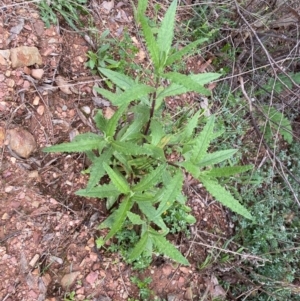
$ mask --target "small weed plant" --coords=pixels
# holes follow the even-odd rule
[[[50,1],[44,0],[39,1],[38,5],[40,12],[41,19],[42,19],[47,27],[50,27],[51,24],[57,24],[58,22],[57,14],[62,16],[69,26],[76,31],[78,31],[78,27],[81,27],[82,23],[80,19],[80,13],[87,14],[88,12],[85,6],[87,4],[87,0],[52,0]]]
[[[139,291],[139,296],[141,299],[142,300],[149,300],[149,299],[151,296],[152,292],[149,288],[149,285],[152,281],[153,280],[149,277],[144,278],[143,280],[135,276],[134,276],[130,278],[132,283],[133,283],[138,287]]]
[[[185,176],[189,174],[200,182],[214,198],[233,211],[252,221],[253,217],[245,207],[233,197],[227,189],[219,183],[219,179],[250,170],[252,166],[227,166],[225,162],[236,153],[238,149],[228,149],[210,152],[211,142],[223,133],[215,130],[216,116],[205,117],[202,111],[198,111],[188,120],[181,122],[181,129],[165,128],[162,105],[165,98],[193,91],[208,96],[212,93],[203,86],[221,76],[216,73],[195,74],[187,75],[170,71],[173,64],[195,51],[198,45],[207,39],[196,40],[178,51],[172,48],[177,2],[173,0],[158,28],[154,33],[149,20],[145,15],[148,0],[140,0],[135,11],[136,22],[140,23],[153,68],[151,76],[137,80],[122,73],[99,66],[98,70],[114,85],[114,89],[97,88],[96,91],[111,102],[117,108],[110,120],[104,117],[102,111],[98,111],[94,118],[100,133],[85,133],[77,136],[70,142],[44,148],[44,152],[84,152],[92,163],[87,171],[90,176],[86,187],[75,193],[81,196],[99,198],[106,201],[107,208],[111,210],[110,216],[100,225],[100,229],[109,228],[107,236],[98,238],[97,244],[100,249],[107,241],[115,237],[125,224],[130,224],[138,237],[137,242],[126,257],[130,263],[142,256],[151,257],[154,251],[165,255],[181,264],[188,265],[188,261],[166,237],[173,225],[168,224],[168,219],[173,213],[176,206],[185,206],[183,211],[179,213],[191,225],[196,219],[189,213],[190,209],[185,205],[186,198],[182,191]],[[170,161],[167,154],[176,154],[177,161]]]

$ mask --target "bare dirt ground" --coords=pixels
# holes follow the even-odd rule
[[[227,214],[218,203],[213,202],[201,189],[198,185],[190,185],[187,190],[189,202],[198,221],[192,228],[192,235],[190,239],[174,236],[173,241],[192,263],[190,267],[177,266],[166,258],[159,262],[154,262],[144,273],[138,273],[122,262],[118,254],[113,254],[95,249],[95,240],[100,234],[96,227],[106,218],[105,209],[100,200],[77,197],[74,192],[85,185],[88,177],[80,173],[87,165],[85,158],[82,154],[45,154],[41,150],[44,146],[70,140],[73,134],[94,130],[92,118],[96,110],[106,108],[97,107],[93,100],[93,85],[102,82],[100,78],[93,76],[85,66],[86,58],[85,54],[91,47],[83,37],[61,26],[45,27],[34,4],[10,0],[0,1],[0,188],[0,299],[4,301],[55,300],[64,300],[67,293],[75,292],[74,300],[128,300],[128,298],[139,298],[137,287],[129,281],[131,276],[136,275],[142,278],[149,276],[153,279],[150,286],[155,296],[169,300],[192,300],[196,297],[225,295],[225,293],[214,277],[219,271],[199,271],[198,267],[205,259],[214,247],[222,247],[232,231]],[[131,27],[130,3],[124,2],[122,9],[115,8],[106,14],[102,14],[102,31],[106,26],[115,33],[122,26]],[[33,64],[16,66],[6,51],[24,46],[34,46],[38,51]],[[24,132],[32,134],[34,140],[27,156],[20,155],[19,150],[30,140]],[[16,147],[12,146],[12,141],[18,138],[13,135],[12,128],[19,136],[20,142]],[[120,23],[116,18],[120,15],[124,17]]]

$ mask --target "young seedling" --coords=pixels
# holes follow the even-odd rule
[[[206,119],[204,127],[199,132],[199,122],[205,120],[200,111],[196,112],[192,118],[184,123],[177,132],[167,131],[164,125],[161,107],[165,98],[193,91],[208,96],[212,93],[203,86],[221,76],[216,73],[194,74],[189,75],[165,71],[171,66],[186,55],[193,53],[198,45],[203,43],[205,39],[195,41],[178,51],[173,50],[172,43],[174,35],[175,17],[177,4],[176,0],[171,3],[158,30],[157,36],[154,36],[145,14],[148,0],[140,0],[135,15],[141,26],[153,67],[152,78],[146,78],[143,83],[121,73],[105,68],[97,68],[115,87],[115,92],[102,88],[97,88],[96,91],[111,102],[117,109],[111,119],[106,119],[100,110],[94,117],[96,125],[102,134],[86,133],[76,136],[73,141],[45,148],[44,152],[85,152],[92,163],[88,170],[90,176],[86,188],[76,191],[77,195],[104,199],[108,208],[114,208],[109,216],[99,227],[110,229],[107,235],[97,240],[98,247],[102,247],[105,243],[116,235],[127,221],[132,224],[140,239],[128,255],[129,261],[134,261],[142,254],[150,256],[153,251],[161,253],[182,264],[189,265],[188,261],[166,237],[170,230],[162,218],[177,205],[185,205],[186,198],[182,191],[185,174],[189,173],[202,184],[213,197],[233,211],[251,220],[251,215],[218,181],[218,177],[227,177],[249,170],[252,166],[238,166],[218,167],[218,164],[232,157],[238,150],[230,149],[209,153],[210,142],[223,133],[214,131],[215,115]],[[165,153],[176,153],[177,162],[170,162]],[[186,221],[191,225],[196,219],[190,214],[186,214]],[[99,184],[104,176],[107,184]],[[128,118],[131,114],[135,118]]]

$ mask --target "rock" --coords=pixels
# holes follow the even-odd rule
[[[15,68],[29,66],[36,64],[41,65],[42,63],[42,58],[37,48],[35,47],[22,46],[20,47],[14,48],[10,50],[10,59],[12,64],[12,68]]]
[[[9,64],[10,50],[0,50],[0,65],[8,66]]]
[[[97,273],[93,271],[92,271],[87,275],[86,280],[90,285],[93,285],[96,281],[98,278],[98,273]]]
[[[2,127],[0,127],[0,149],[2,147],[4,142],[5,136],[5,129]]]
[[[45,108],[43,105],[39,105],[41,106],[38,106],[37,111],[38,114],[42,116],[44,114]]]
[[[7,86],[11,88],[13,88],[15,85],[15,81],[12,79],[8,78],[6,81]]]
[[[14,187],[12,186],[6,186],[4,190],[6,193],[9,193],[13,191],[14,189]]]
[[[73,285],[76,279],[80,274],[80,272],[74,272],[64,275],[62,279],[61,280],[61,284],[64,289],[66,289]]]
[[[4,59],[9,60],[10,54],[10,50],[0,50],[0,57],[1,55]]]
[[[55,262],[61,265],[63,264],[63,259],[59,257],[52,255],[49,257],[49,259],[51,263]]]
[[[189,300],[193,300],[193,294],[191,286],[190,288],[189,286],[186,290],[184,297]]]
[[[7,61],[0,55],[0,65],[6,66],[7,65],[8,65]]]
[[[63,77],[62,76],[58,76],[55,78],[55,82],[56,84],[60,89],[63,93],[68,94],[72,94],[71,89],[70,91],[70,87],[67,80]]]
[[[10,219],[10,216],[6,213],[4,213],[1,218],[2,220],[6,220]]]
[[[40,36],[42,36],[44,33],[44,26],[45,26],[43,21],[39,20],[38,20],[34,22],[33,25],[37,35]]]
[[[43,69],[32,69],[31,72],[32,77],[34,77],[34,78],[39,80],[43,77],[44,71]]]
[[[164,275],[169,276],[172,272],[173,269],[172,268],[170,265],[165,265],[167,266],[164,266],[162,270]]]
[[[179,300],[176,295],[168,295],[167,297],[167,301],[179,301]]]
[[[91,112],[91,110],[89,106],[85,106],[81,107],[81,110],[87,115],[89,115]]]
[[[114,114],[115,112],[112,108],[108,107],[107,107],[103,114],[106,119],[111,119],[111,118]]]
[[[37,145],[35,140],[32,134],[30,134],[27,130],[20,128],[17,128],[13,129],[7,130],[6,138],[7,138],[9,145],[12,151],[13,151],[19,156],[24,158],[28,158],[36,149]]]
[[[35,267],[36,264],[40,257],[40,255],[39,254],[35,254],[35,255],[31,260],[29,263],[29,264],[31,267]]]
[[[38,105],[40,100],[39,96],[35,96],[34,100],[33,101],[33,105],[37,106]]]
[[[187,274],[190,272],[190,269],[189,269],[185,267],[180,267],[179,269],[182,273]]]
[[[39,177],[38,170],[35,170],[28,173],[28,178],[38,178]]]

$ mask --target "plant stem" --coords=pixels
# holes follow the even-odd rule
[[[144,134],[146,137],[148,134],[148,133],[150,126],[152,118],[153,117],[156,103],[157,91],[157,90],[159,83],[159,78],[157,77],[155,85],[155,90],[156,88],[155,92],[153,92],[151,96],[152,98],[152,104],[151,106],[149,119],[147,125],[145,129]]]

